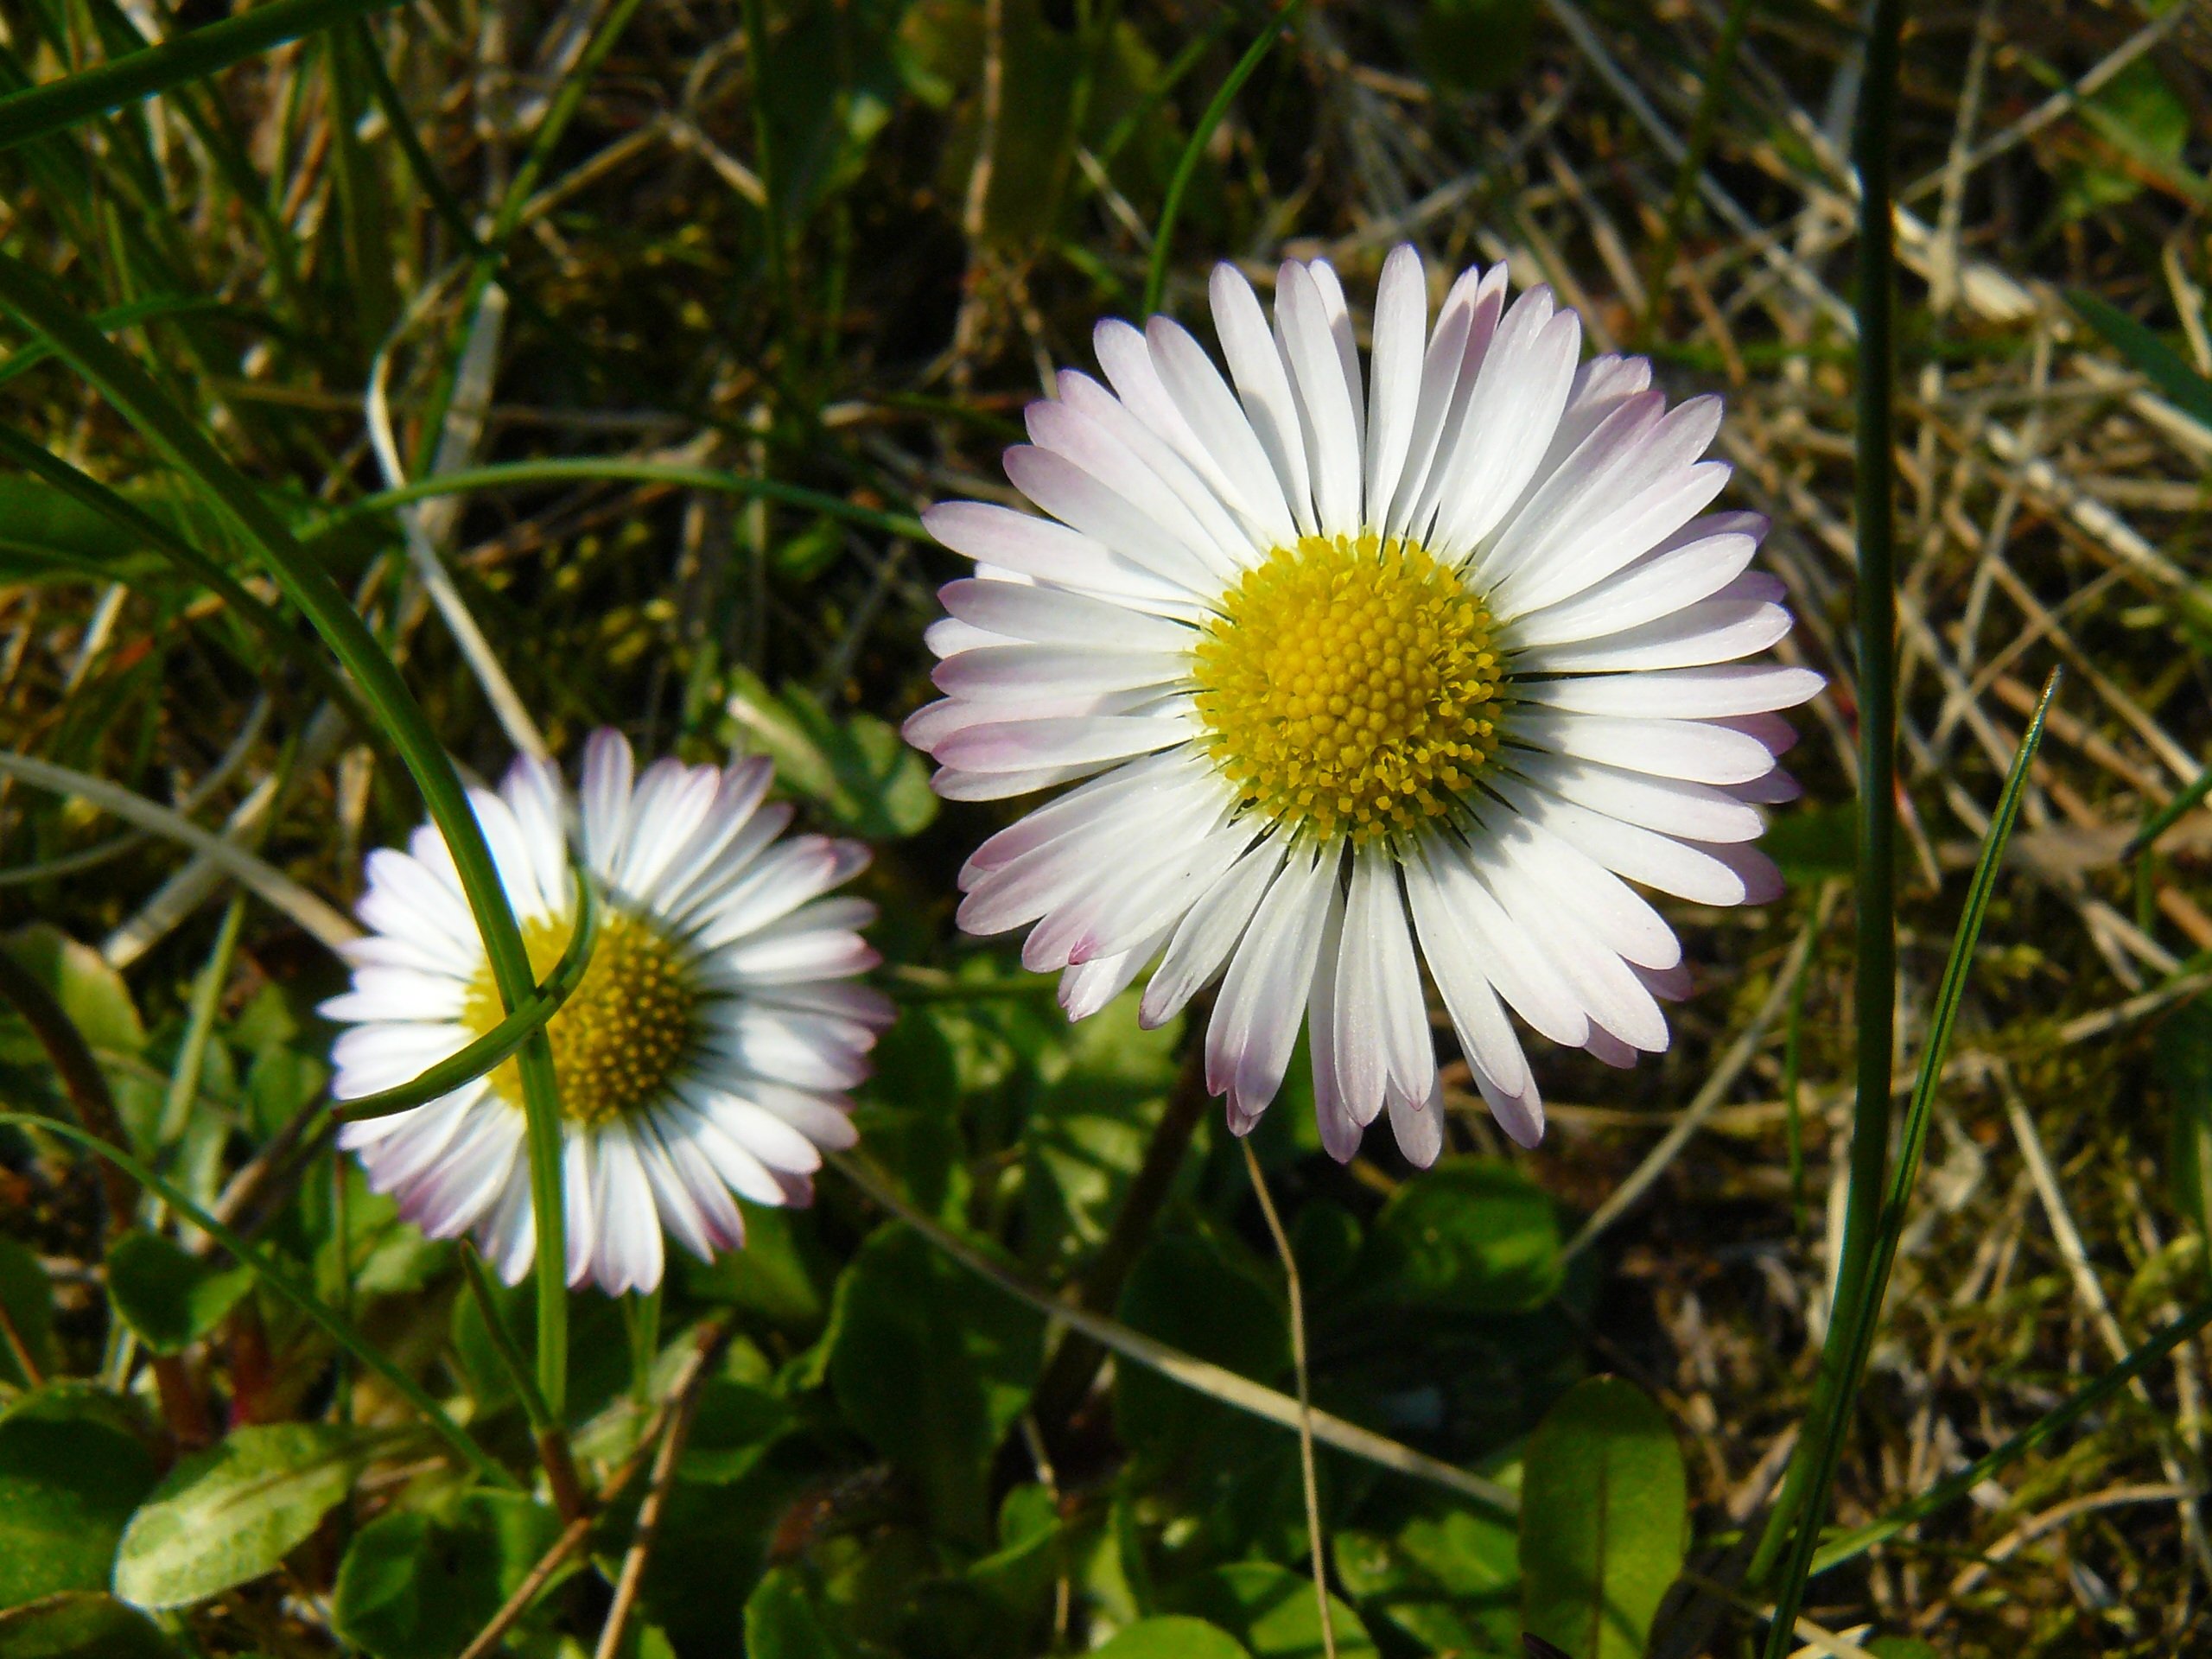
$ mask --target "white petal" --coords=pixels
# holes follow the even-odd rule
[[[664,1263],[661,1224],[657,1205],[637,1148],[626,1125],[618,1120],[597,1131],[596,1179],[597,1236],[592,1276],[610,1294],[651,1291],[659,1286]]]
[[[1682,839],[1718,842],[1755,840],[1765,830],[1764,817],[1731,791],[1567,758],[1521,752],[1510,754],[1514,771],[1549,791],[1598,813]]]
[[[1316,529],[1305,437],[1294,391],[1265,315],[1247,280],[1226,263],[1216,265],[1210,281],[1210,295],[1217,330],[1245,415],[1271,467],[1300,533],[1313,533]]]
[[[1524,1054],[1484,967],[1484,960],[1424,861],[1414,860],[1404,867],[1407,887],[1423,955],[1471,1066],[1479,1066],[1510,1093],[1517,1094],[1527,1084],[1529,1073]]]
[[[1062,586],[1109,595],[1132,604],[1180,611],[1193,609],[1192,596],[1179,584],[1166,581],[1070,526],[1004,506],[967,501],[951,501],[933,505],[923,514],[924,524],[933,537],[949,549],[988,564]]]
[[[1340,1163],[1348,1163],[1359,1149],[1364,1122],[1351,1108],[1340,1085],[1339,1020],[1338,997],[1344,938],[1344,903],[1339,887],[1333,881],[1329,887],[1328,907],[1307,1001],[1306,1017],[1318,1128],[1324,1149]]]
[[[1588,1019],[1580,998],[1543,948],[1500,903],[1477,866],[1472,849],[1452,836],[1438,834],[1418,840],[1408,864],[1410,880],[1416,874],[1429,882],[1428,914],[1437,918],[1449,918],[1498,994],[1528,1024],[1555,1042],[1577,1047],[1587,1038]]]
[[[1354,536],[1361,528],[1361,459],[1356,410],[1357,391],[1349,386],[1331,329],[1327,306],[1311,271],[1294,260],[1279,268],[1275,314],[1285,357],[1303,410],[1307,456],[1320,531],[1328,536]]]
[[[1422,359],[1427,327],[1427,287],[1421,255],[1411,245],[1401,245],[1387,257],[1378,284],[1372,327],[1372,373],[1366,435],[1364,513],[1370,524],[1386,518],[1405,468],[1422,391]]]
[[[1756,553],[1758,543],[1749,535],[1726,534],[1703,537],[1637,564],[1573,596],[1514,620],[1510,627],[1510,641],[1522,647],[1572,643],[1601,637],[1656,620],[1712,595],[1743,573]]]
[[[1227,536],[1215,536],[1173,483],[1103,422],[1064,401],[1040,400],[1028,405],[1026,420],[1033,442],[1078,468],[1113,496],[1139,510],[1155,538],[1164,534],[1216,583],[1233,580],[1242,563],[1230,551],[1241,539],[1231,526]],[[1115,537],[1107,536],[1109,544],[1129,552]],[[1179,467],[1169,454],[1166,461]]]
[[[1078,372],[1064,369],[1056,379],[1061,399],[1067,407],[1095,422],[1164,484],[1192,518],[1209,547],[1216,550],[1221,567],[1231,574],[1253,562],[1267,549],[1224,504],[1223,497],[1176,446],[1157,435],[1105,387]]]
[[[1429,550],[1443,559],[1456,560],[1483,542],[1518,497],[1547,448],[1571,388],[1580,336],[1580,321],[1572,312],[1555,312],[1548,289],[1540,287],[1526,292],[1508,311],[1482,360],[1462,424],[1449,448],[1440,448],[1440,459],[1428,486],[1437,492],[1435,527],[1427,539]]]
[[[1083,696],[1149,688],[1166,691],[1186,683],[1192,663],[1186,651],[1147,652],[1072,648],[1059,645],[1012,645],[965,652],[940,664],[931,675],[936,686],[949,696],[982,701],[1033,702],[1039,697]]]
[[[1425,1001],[1398,886],[1395,861],[1383,853],[1354,853],[1336,990],[1336,1069],[1345,1102],[1355,1120],[1363,1125],[1374,1120],[1391,1093],[1425,1099],[1434,1079],[1433,1050],[1427,1023]]]
[[[1177,622],[1136,611],[1105,600],[1033,585],[969,578],[948,583],[939,592],[939,599],[951,616],[1006,638],[1049,645],[1187,652],[1197,643],[1198,631]]]
[[[1219,592],[1220,582],[1197,554],[1182,544],[1172,524],[1161,522],[1154,511],[1165,503],[1135,501],[1060,454],[1027,444],[1007,449],[1002,461],[1007,476],[1027,498],[1046,512],[1162,582],[1202,600]]]
[[[1278,1090],[1302,1020],[1329,903],[1327,889],[1338,878],[1334,849],[1321,857],[1296,855],[1262,901],[1251,928],[1232,957],[1207,1034],[1205,1057],[1209,1090],[1228,1096],[1236,1114],[1248,1122],[1256,1117]]]
[[[944,740],[931,752],[942,764],[962,771],[984,773],[1012,772],[1042,766],[1099,766],[1162,749],[1182,741],[1196,731],[1195,717],[1186,711],[1175,714],[1137,716],[1101,715],[1008,721],[969,728]]]
[[[1826,682],[1810,670],[1769,665],[1729,664],[1681,670],[1536,682],[1521,686],[1519,695],[1549,706],[1579,713],[1674,718],[1707,718],[1777,710],[1802,703],[1818,693]]]
[[[1513,709],[1510,730],[1513,737],[1573,758],[1656,775],[1713,785],[1738,784],[1763,775],[1772,766],[1772,752],[1761,741],[1716,721],[1649,720],[1568,714],[1524,707]]]
[[[579,789],[585,862],[602,878],[611,872],[621,853],[621,836],[626,820],[634,771],[634,756],[627,739],[612,728],[595,729],[586,743]]]
[[[1432,1077],[1429,1092],[1418,1097],[1393,1093],[1389,1103],[1391,1126],[1402,1155],[1417,1168],[1427,1168],[1434,1163],[1443,1144],[1443,1114],[1440,1084]]]
[[[1198,991],[1213,982],[1243,933],[1287,855],[1287,838],[1267,836],[1249,849],[1213,888],[1192,906],[1178,925],[1141,1001],[1140,1021],[1147,1030],[1163,1025]]]
[[[1146,326],[1144,339],[1161,385],[1181,419],[1210,454],[1232,486],[1224,498],[1252,522],[1263,541],[1280,545],[1296,540],[1297,527],[1281,483],[1259,435],[1213,362],[1187,331],[1166,318],[1155,316]],[[1106,359],[1102,351],[1102,364],[1117,389],[1128,396],[1119,366]]]
[[[1472,267],[1461,274],[1446,296],[1423,359],[1420,397],[1408,442],[1407,458],[1384,523],[1385,535],[1408,534],[1433,520],[1441,480],[1439,461],[1448,461],[1481,365],[1504,309],[1507,270],[1502,263],[1485,272]]]
[[[1767,649],[1789,632],[1792,617],[1783,607],[1769,602],[1718,598],[1683,607],[1664,617],[1608,636],[1530,649],[1519,654],[1515,666],[1525,673],[1547,673],[1597,671],[1653,671],[1725,663]]]

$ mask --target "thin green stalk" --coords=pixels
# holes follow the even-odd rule
[[[1247,48],[1200,118],[1181,154],[1165,194],[1154,239],[1141,310],[1144,317],[1158,312],[1164,289],[1173,230],[1186,188],[1205,148],[1234,99],[1274,48],[1281,34],[1301,10],[1305,0],[1288,0]]]
[[[10,257],[0,255],[0,302],[43,337],[251,538],[282,590],[310,621],[354,679],[407,767],[448,846],[486,949],[503,1005],[510,1014],[528,1001],[537,989],[524,940],[480,826],[450,760],[392,662],[331,577],[305,550],[251,484],[210,443],[199,424],[174,405],[138,364],[75,314],[48,281]],[[566,1395],[567,1308],[560,1110],[550,1046],[541,1030],[529,1037],[516,1055],[526,1112],[539,1286],[537,1362],[549,1406],[560,1416]]]
[[[767,26],[763,0],[743,0],[741,10],[753,91],[750,101],[755,150],[754,159],[762,189],[761,215],[772,290],[785,310],[785,326],[792,326],[794,294],[788,269],[789,251],[781,213],[779,162],[763,90],[767,71]]]
[[[2199,1304],[2158,1332],[2130,1354],[2036,1422],[1880,1519],[1829,1541],[1815,1556],[1810,1572],[1816,1576],[1851,1560],[1961,1499],[2019,1458],[2044,1446],[2062,1431],[2122,1391],[2212,1322],[2212,1300]]]
[[[262,1284],[287,1300],[355,1360],[379,1376],[413,1407],[461,1459],[492,1483],[511,1489],[518,1484],[511,1473],[477,1445],[422,1387],[395,1365],[369,1337],[328,1307],[313,1290],[295,1280],[291,1274],[135,1157],[80,1127],[40,1113],[0,1111],[0,1123],[54,1135],[86,1148],[120,1170],[214,1240]]]
[[[459,1250],[467,1284],[495,1352],[513,1386],[529,1422],[556,1508],[564,1519],[574,1520],[588,1508],[566,1431],[551,1415],[501,1310],[481,1255],[472,1240],[463,1237]]]
[[[156,1142],[165,1148],[185,1132],[198,1091],[207,1046],[224,987],[229,978],[245,911],[245,894],[243,889],[234,890],[224,911],[213,947],[194,987],[188,1004],[187,1027],[168,1086]]]
[[[665,483],[683,487],[779,501],[897,537],[926,540],[928,533],[918,518],[864,507],[821,492],[748,475],[677,464],[606,457],[547,459],[482,466],[423,477],[404,486],[372,493],[346,505],[321,527],[324,531],[355,518],[392,510],[437,496],[579,480],[624,480]]]
[[[1770,1633],[1769,1659],[1784,1655],[1820,1541],[1821,1522],[1845,1440],[1847,1426],[1863,1376],[1923,1154],[1936,1096],[1956,1017],[1972,969],[1975,948],[2060,677],[2052,671],[2008,772],[1979,857],[1937,994],[1905,1122],[1899,1154],[1885,1196],[1862,1293],[1834,1325],[1823,1355],[1824,1375],[1834,1374],[1834,1386],[1820,1393],[1804,1442],[1809,1474],[1787,1568],[1777,1597],[1777,1614]]]
[[[401,1085],[340,1102],[334,1115],[345,1122],[372,1119],[413,1109],[493,1071],[515,1052],[531,1035],[541,1029],[582,982],[596,942],[600,912],[593,884],[578,872],[579,910],[574,933],[551,972],[525,1003],[455,1053]]]
[[[1859,758],[1856,879],[1856,1084],[1843,1234],[1828,1334],[1814,1391],[1811,1421],[1825,1419],[1841,1380],[1838,1333],[1850,1326],[1866,1287],[1885,1184],[1891,1123],[1896,966],[1895,856],[1897,741],[1892,308],[1894,295],[1891,131],[1897,94],[1904,0],[1876,0],[1853,148],[1861,187],[1857,267],[1857,563],[1856,607]],[[1766,1584],[1804,1504],[1817,1451],[1801,1442],[1747,1573],[1753,1587]],[[1776,1625],[1786,1643],[1790,1622]]]
[[[168,41],[92,68],[0,99],[0,149],[11,148],[173,86],[213,73],[270,48],[346,20],[390,7],[397,0],[275,0],[218,22],[191,29]]]

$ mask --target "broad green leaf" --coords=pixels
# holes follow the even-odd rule
[[[1849,876],[1855,872],[1857,834],[1854,807],[1846,804],[1826,807],[1802,806],[1778,814],[1760,842],[1760,847],[1791,880],[1810,882],[1834,876]]]
[[[1244,1647],[1221,1629],[1196,1618],[1172,1615],[1145,1619],[1125,1628],[1103,1645],[1091,1650],[1092,1659],[1249,1659]]]
[[[0,1606],[13,1606],[64,1591],[105,1591],[110,1582],[118,1540],[133,1510],[154,1484],[158,1472],[151,1452],[137,1431],[129,1403],[83,1383],[60,1382],[21,1397],[0,1412]]]
[[[760,1463],[768,1450],[795,1423],[792,1408],[782,1397],[766,1389],[717,1376],[701,1387],[679,1471],[683,1479],[722,1485],[743,1478]]]
[[[0,1236],[0,1309],[4,1309],[16,1338],[42,1376],[52,1373],[55,1363],[52,1289],[47,1273],[34,1253],[16,1239]],[[24,1375],[13,1343],[0,1342],[0,1381],[27,1388],[32,1380]]]
[[[1560,1287],[1562,1268],[1558,1221],[1548,1196],[1516,1168],[1499,1160],[1450,1157],[1401,1185],[1375,1220],[1357,1276],[1363,1295],[1396,1304],[1428,1306],[1469,1313],[1501,1313],[1530,1309],[1548,1300]]]
[[[131,1520],[122,1538],[114,1582],[117,1595],[149,1611],[184,1606],[268,1573],[315,1529],[324,1514],[345,1498],[357,1473],[387,1437],[332,1425],[283,1424],[239,1428],[218,1445],[181,1462]]]
[[[1196,1616],[1230,1634],[1255,1659],[1321,1659],[1325,1650],[1313,1578],[1271,1562],[1248,1561],[1214,1569],[1174,1586],[1162,1599],[1173,1611]],[[1336,1651],[1340,1659],[1376,1659],[1377,1649],[1358,1613],[1332,1595],[1330,1602]]]
[[[1522,1499],[1520,1548],[1524,1628],[1577,1659],[1642,1659],[1658,1606],[1681,1567],[1687,1540],[1687,1486],[1682,1459],[1672,1428],[1656,1405],[1632,1384],[1615,1377],[1595,1377],[1577,1385],[1553,1408],[1528,1444]]]
[[[829,1382],[848,1422],[916,1478],[939,1526],[954,1537],[981,1544],[986,1538],[992,1454],[1027,1403],[1042,1362],[1042,1318],[934,1250],[921,1236],[897,1225],[880,1230],[861,1246],[839,1282],[826,1344]]]
[[[1055,1278],[1078,1265],[1104,1238],[1165,1108],[1177,1071],[1179,1025],[1147,1033],[1138,1025],[1136,995],[1124,995],[1077,1027],[1070,1037],[1065,1070],[1046,1087],[1032,1107],[1021,1139],[1027,1163],[1023,1189],[1028,1209],[1032,1260],[1040,1272]]]
[[[928,785],[928,767],[887,723],[865,712],[834,716],[809,690],[795,686],[779,696],[750,676],[742,676],[730,695],[728,713],[746,741],[773,759],[780,784],[809,798],[842,828],[869,840],[897,840],[917,833],[934,819],[939,802]]]
[[[2167,1173],[2176,1208],[2199,1236],[2212,1241],[2212,1002],[2200,996],[2170,1014],[2158,1028],[2155,1048],[2156,1070],[2167,1096],[2171,1154]]]
[[[748,1659],[857,1659],[859,1649],[834,1628],[817,1604],[800,1570],[782,1566],[771,1570],[760,1581],[745,1604],[743,1613],[744,1652]]]
[[[36,478],[16,476],[0,479],[0,578],[12,582],[67,579],[124,582],[137,586],[171,576],[172,566],[105,517]]]
[[[0,1659],[176,1659],[176,1650],[160,1630],[142,1614],[102,1592],[76,1592],[54,1596],[0,1613]]]
[[[123,977],[96,950],[47,924],[35,924],[10,936],[4,944],[13,957],[39,977],[92,1048],[134,1056],[144,1049],[147,1033]]]
[[[741,1308],[786,1330],[811,1331],[821,1324],[836,1264],[825,1259],[807,1212],[747,1206],[743,1213],[747,1236],[743,1249],[723,1252],[703,1264],[686,1255],[679,1268],[692,1295]]]
[[[1430,1650],[1513,1655],[1518,1648],[1522,1595],[1516,1529],[1506,1519],[1466,1509],[1441,1507],[1402,1525],[1393,1538],[1360,1532],[1339,1533],[1335,1541],[1335,1562],[1340,1580],[1371,1619],[1386,1621]]]
[[[358,1533],[341,1562],[334,1592],[334,1616],[339,1633],[378,1659],[451,1659],[486,1624],[550,1547],[560,1531],[560,1520],[550,1508],[522,1495],[478,1491],[464,1496],[444,1514],[399,1511],[381,1516]]]
[[[1866,1651],[1876,1659],[1942,1659],[1939,1650],[1930,1643],[1916,1637],[1890,1635],[1873,1637],[1864,1643]]]
[[[251,1271],[240,1266],[226,1268],[190,1254],[168,1236],[142,1232],[127,1235],[112,1247],[107,1255],[109,1293],[117,1313],[151,1351],[162,1354],[176,1353],[211,1332],[251,1286]]]
[[[1131,1272],[1118,1304],[1117,1318],[1139,1331],[1270,1386],[1289,1366],[1287,1316],[1274,1291],[1223,1242],[1205,1235],[1161,1233],[1147,1246]],[[1166,1464],[1185,1464],[1210,1442],[1217,1448],[1271,1434],[1243,1414],[1140,1366],[1116,1366],[1113,1401],[1116,1429],[1123,1443]],[[1221,1473],[1217,1459],[1207,1459],[1203,1467]]]

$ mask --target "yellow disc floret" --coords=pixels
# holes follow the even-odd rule
[[[1405,835],[1442,811],[1496,753],[1502,666],[1491,640],[1491,618],[1479,600],[1417,543],[1366,533],[1357,537],[1309,536],[1273,552],[1224,595],[1193,651],[1203,744],[1250,810],[1326,841],[1347,836],[1358,844]]]
[[[654,1101],[696,1039],[699,997],[678,948],[645,918],[615,912],[603,916],[583,978],[546,1024],[563,1116],[585,1126],[603,1125]],[[538,918],[524,924],[524,933],[534,975],[542,982],[561,958],[571,935],[570,919]],[[505,1014],[487,963],[468,987],[461,1023],[474,1036],[490,1031]],[[490,1073],[491,1087],[511,1104],[522,1104],[518,1065],[510,1058]]]

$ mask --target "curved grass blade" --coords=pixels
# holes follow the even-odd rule
[[[473,1440],[422,1387],[392,1364],[373,1341],[324,1304],[320,1298],[254,1246],[138,1160],[77,1125],[35,1112],[0,1111],[0,1124],[35,1129],[71,1141],[113,1164],[218,1243],[262,1283],[289,1301],[357,1361],[378,1375],[423,1415],[428,1424],[467,1465],[493,1483],[512,1489],[518,1484],[514,1477]]]
[[[2061,671],[2053,670],[2010,767],[1981,849],[1937,993],[1905,1121],[1903,1141],[1882,1206],[1862,1294],[1839,1318],[1823,1358],[1833,1381],[1816,1395],[1826,1407],[1807,1427],[1809,1476],[1789,1560],[1776,1596],[1777,1610],[1767,1647],[1770,1659],[1785,1653],[1820,1541],[1820,1522],[1842,1449],[1845,1425],[1858,1394],[1923,1154],[1935,1097],[1959,1007],[1972,971],[1974,953],[2059,679]]]
[[[2208,765],[2189,785],[2162,808],[2147,816],[2120,855],[2123,862],[2132,861],[2151,847],[2166,831],[2212,792],[2212,765]]]
[[[165,42],[90,69],[0,99],[0,149],[14,147],[183,83],[212,74],[261,52],[352,18],[389,8],[398,0],[276,0],[223,21],[189,30]]]
[[[130,533],[141,537],[255,628],[272,645],[293,660],[361,731],[374,731],[377,726],[353,687],[283,616],[174,530],[105,486],[17,433],[0,427],[0,459],[14,462],[64,494],[98,512]],[[0,381],[16,359],[0,366]]]
[[[451,761],[392,661],[329,575],[310,556],[247,480],[217,451],[198,424],[175,406],[143,367],[75,313],[50,281],[10,257],[0,255],[0,303],[42,336],[249,537],[287,597],[306,615],[354,680],[410,774],[447,845],[486,952],[503,1004],[509,1013],[526,1003],[537,989],[522,935],[480,827]],[[561,1416],[566,1393],[568,1308],[561,1123],[550,1049],[542,1030],[531,1033],[515,1056],[524,1095],[537,1247],[538,1355],[542,1389],[555,1416]]]
[[[353,501],[324,524],[326,531],[353,518],[397,508],[435,497],[484,490],[518,488],[553,482],[620,480],[666,483],[686,488],[779,501],[904,538],[927,539],[927,532],[918,518],[862,506],[835,496],[772,480],[678,464],[608,457],[548,459],[483,466],[432,475]]]
[[[593,884],[580,875],[578,924],[560,959],[531,1000],[458,1052],[404,1084],[340,1103],[334,1116],[347,1122],[391,1116],[423,1105],[488,1073],[512,1056],[532,1033],[545,1025],[582,981],[595,945],[599,924],[599,907]]]
[[[1237,62],[1205,111],[1184,149],[1167,187],[1155,232],[1139,316],[1147,318],[1157,312],[1164,289],[1173,229],[1189,181],[1206,145],[1235,98],[1275,45],[1281,32],[1300,12],[1305,0],[1291,0],[1272,16]]]

